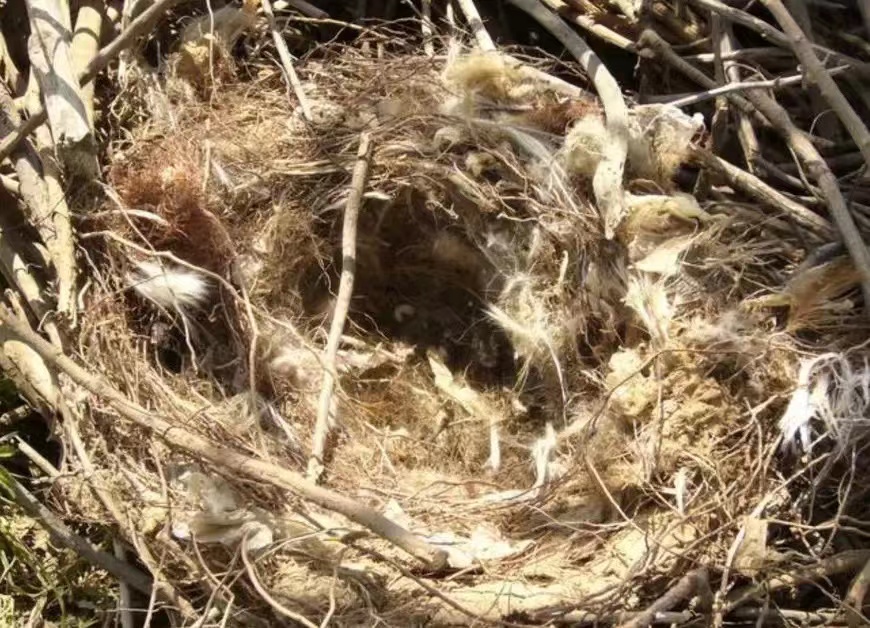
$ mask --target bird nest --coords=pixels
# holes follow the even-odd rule
[[[783,224],[732,200],[698,200],[678,187],[676,176],[697,176],[690,153],[705,141],[703,124],[669,106],[638,105],[630,107],[624,209],[608,234],[596,203],[595,173],[608,149],[602,106],[591,93],[543,78],[548,63],[454,48],[445,56],[428,56],[375,30],[349,44],[328,44],[297,65],[302,105],[290,107],[281,74],[258,65],[211,77],[205,98],[183,65],[163,88],[143,95],[163,105],[113,147],[106,194],[80,228],[90,267],[78,325],[78,357],[99,382],[72,375],[64,384],[78,416],[76,437],[90,454],[86,477],[59,480],[55,500],[72,503],[82,524],[104,524],[108,508],[176,605],[189,615],[273,625],[276,616],[306,624],[466,625],[477,620],[519,623],[630,621],[631,612],[683,584],[693,602],[670,619],[688,621],[711,609],[713,595],[703,566],[724,564],[740,587],[716,595],[718,613],[737,607],[760,573],[781,573],[772,594],[812,575],[788,553],[798,542],[775,533],[784,521],[807,522],[828,513],[858,436],[840,431],[821,462],[782,449],[796,443],[811,452],[814,420],[837,426],[846,409],[868,403],[862,358],[846,351],[856,274],[848,264],[824,265],[783,282],[801,256],[802,244]],[[382,525],[364,526],[371,512],[417,540],[402,544]],[[808,362],[812,344],[845,351]],[[812,412],[793,395],[797,382],[816,401]],[[100,487],[93,500],[81,497],[84,482]],[[853,500],[844,506],[857,518],[865,509]],[[100,398],[101,385],[119,393]]]

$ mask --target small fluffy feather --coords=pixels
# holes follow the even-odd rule
[[[129,273],[127,277],[127,281],[137,294],[161,308],[178,311],[182,313],[202,305],[208,297],[209,291],[209,285],[206,279],[200,274],[193,271],[149,261],[136,262],[136,271]]]
[[[818,419],[818,436],[825,435],[833,441],[837,458],[844,454],[848,447],[866,434],[870,421],[866,418],[870,409],[870,366],[866,359],[860,364],[853,364],[844,354],[830,352],[801,362],[796,388],[782,417],[779,424],[783,439],[782,447],[811,452],[814,441],[813,419]]]

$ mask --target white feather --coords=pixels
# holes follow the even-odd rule
[[[148,261],[136,262],[136,271],[128,274],[127,280],[131,287],[142,297],[150,301],[159,307],[178,311],[183,313],[204,303],[209,293],[209,285],[207,280],[199,273],[185,269]]]
[[[863,437],[870,426],[870,421],[867,417],[870,412],[870,364],[855,365],[843,353],[826,353],[801,363],[796,389],[780,421],[780,427],[783,437],[783,447],[799,448],[807,452],[811,451],[815,437],[827,436],[833,442],[836,456],[843,455],[849,446],[855,443],[857,437]],[[812,423],[815,418],[818,429],[814,430]]]

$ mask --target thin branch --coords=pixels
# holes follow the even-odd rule
[[[638,41],[639,54],[653,58],[657,56],[679,71],[693,81],[706,89],[715,89],[719,87],[716,82],[699,69],[682,59],[662,37],[650,29],[645,29]],[[749,115],[755,116],[762,123],[767,122],[760,118],[754,107],[745,97],[734,92],[728,92],[723,95],[741,111]]]
[[[399,547],[431,568],[440,569],[446,562],[446,552],[433,547],[391,520],[343,495],[308,482],[298,474],[282,467],[241,454],[188,431],[176,423],[168,421],[128,399],[123,393],[101,378],[84,369],[33,331],[28,323],[0,307],[0,329],[6,330],[35,351],[49,364],[68,375],[73,382],[107,401],[121,417],[159,436],[169,444],[192,455],[200,457],[234,473],[289,491],[322,507],[339,513]]]
[[[733,92],[744,91],[751,89],[776,89],[800,83],[805,79],[804,74],[796,74],[785,77],[780,77],[768,80],[758,81],[733,82],[698,93],[672,100],[666,103],[675,107],[686,107]],[[848,69],[848,66],[840,66],[831,70],[831,74],[836,74]]]
[[[720,50],[724,76],[730,83],[740,83],[742,79],[741,65],[734,60],[725,58],[736,52],[741,52],[731,24],[725,24],[721,17],[717,16],[721,27],[721,33]],[[737,133],[749,170],[753,171],[755,161],[760,152],[760,145],[749,115],[735,107],[734,111],[737,122]]]
[[[785,196],[754,175],[743,170],[701,148],[693,147],[690,152],[690,160],[699,166],[710,169],[723,178],[728,184],[777,210],[820,239],[829,240],[833,235],[833,229],[830,223],[822,217]]]
[[[76,19],[71,48],[72,61],[77,75],[85,71],[88,65],[98,55],[103,22],[103,2],[99,0],[86,0],[80,5]],[[93,128],[94,118],[94,86],[92,82],[81,85],[82,98],[87,112],[89,125]]]
[[[313,118],[311,107],[298,76],[293,65],[292,57],[285,41],[278,27],[272,8],[270,0],[261,0],[261,4],[268,21],[273,39],[279,55],[286,80],[298,99],[303,115],[306,121],[311,122]]]
[[[72,30],[68,3],[62,0],[26,0],[31,35],[28,40],[28,53],[31,69],[30,76],[39,86],[49,122],[54,148],[68,169],[91,178],[97,174],[95,138],[71,56]]]
[[[367,181],[371,156],[371,139],[368,132],[362,132],[360,137],[356,163],[353,170],[350,190],[344,214],[342,234],[342,269],[338,292],[323,361],[323,380],[318,404],[315,430],[313,440],[311,457],[308,464],[308,478],[315,482],[319,480],[325,465],[324,457],[328,435],[335,420],[335,414],[332,410],[336,373],[336,359],[351,301],[356,270],[356,249],[358,217]]]
[[[623,50],[631,52],[635,52],[635,44],[631,40],[608,28],[587,15],[571,10],[571,7],[562,0],[542,0],[545,4],[558,13],[565,19],[570,21],[601,40],[617,47]]]
[[[605,237],[612,238],[626,211],[623,179],[628,147],[628,110],[619,85],[613,76],[585,41],[558,16],[550,11],[537,0],[510,0],[511,3],[532,17],[558,39],[577,60],[591,79],[602,103],[606,120],[607,140],[604,145],[602,159],[593,176],[593,191],[603,217]]]

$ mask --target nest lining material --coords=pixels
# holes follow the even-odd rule
[[[699,205],[671,182],[698,122],[666,108],[634,108],[628,174],[647,183],[630,185],[629,210],[613,241],[606,241],[589,193],[605,134],[595,99],[565,100],[497,54],[468,53],[449,63],[403,51],[375,59],[359,48],[335,48],[299,67],[315,119],[288,112],[284,90],[277,75],[221,86],[208,106],[189,99],[174,103],[173,119],[145,126],[112,167],[110,179],[124,213],[106,219],[107,245],[100,286],[83,321],[83,355],[128,394],[195,431],[282,465],[301,468],[308,453],[321,374],[319,347],[333,307],[341,261],[341,219],[359,131],[369,130],[375,147],[359,230],[356,288],[339,365],[340,387],[327,482],[369,503],[431,542],[449,548],[452,567],[487,566],[449,589],[453,600],[489,619],[591,599],[621,585],[641,563],[668,574],[678,554],[695,561],[722,560],[728,548],[698,543],[722,525],[728,506],[716,506],[717,494],[728,494],[732,504],[753,502],[764,482],[748,478],[744,454],[755,428],[745,423],[746,407],[759,408],[753,420],[769,427],[782,412],[797,362],[787,336],[771,342],[764,303],[745,308],[746,298],[777,282],[761,259],[787,259],[790,253],[752,216]],[[165,556],[167,578],[189,573],[194,536],[208,565],[227,564],[220,547],[236,548],[246,534],[250,549],[267,552],[258,568],[265,585],[284,605],[308,614],[324,614],[333,596],[342,622],[358,626],[370,604],[386,615],[399,609],[439,623],[464,623],[468,617],[432,599],[410,605],[406,582],[385,582],[386,567],[359,554],[340,574],[340,587],[328,587],[337,551],[312,532],[312,520],[340,535],[348,523],[270,491],[192,464],[94,409],[85,436],[102,447],[101,466],[124,471],[107,482],[130,504],[131,516]],[[199,276],[210,291],[185,300],[171,290],[119,292],[137,268],[152,277]],[[170,346],[184,358],[170,371],[154,349]],[[247,610],[263,607],[253,590],[238,592]],[[168,252],[159,271],[152,251]],[[155,534],[169,523],[171,539]]]

